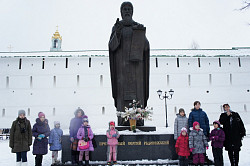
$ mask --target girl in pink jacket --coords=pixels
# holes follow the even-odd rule
[[[77,134],[77,138],[80,140],[84,140],[85,142],[89,142],[89,147],[85,149],[80,149],[78,145],[77,150],[78,151],[80,151],[79,158],[79,164],[82,165],[83,165],[83,156],[85,152],[85,165],[88,166],[89,166],[89,151],[94,151],[94,146],[93,148],[92,140],[94,136],[93,132],[92,132],[91,128],[88,123],[89,121],[88,122],[88,117],[85,115],[84,115],[82,120],[83,124],[79,129]]]
[[[110,123],[109,121],[109,128],[106,133],[107,137],[107,159],[108,165],[111,165],[111,159],[113,159],[113,164],[117,164],[117,151],[118,139],[120,135],[119,134],[118,130],[116,129],[115,128],[115,122],[111,121]]]

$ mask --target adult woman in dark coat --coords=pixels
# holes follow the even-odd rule
[[[45,115],[43,112],[39,112],[38,117],[40,117],[36,119],[36,122],[33,127],[32,131],[35,138],[34,144],[33,147],[33,155],[36,155],[35,160],[35,166],[41,166],[42,164],[43,155],[47,154],[48,152],[48,140],[47,138],[50,134],[50,129],[48,124],[48,120],[46,118],[45,120]]]
[[[9,145],[12,150],[12,153],[16,153],[16,157],[17,161],[16,165],[19,166],[27,166],[27,151],[29,151],[32,144],[32,134],[30,121],[25,117],[25,111],[23,110],[19,110],[18,113],[18,117],[14,122],[13,120],[12,126],[10,132],[10,138]]]
[[[71,156],[72,164],[78,164],[79,162],[79,151],[77,151],[78,141],[77,134],[79,129],[82,125],[82,117],[85,115],[83,110],[80,108],[78,108],[74,113],[75,117],[71,119],[70,124],[69,131],[70,135],[71,147]]]
[[[220,119],[219,120],[222,125],[223,123],[223,129],[225,133],[225,137],[224,146],[226,151],[227,149],[231,165],[232,166],[238,166],[239,160],[239,151],[241,150],[242,142],[243,137],[246,135],[246,131],[242,120],[241,119],[239,114],[230,110],[230,108],[229,104],[224,104],[223,107],[225,112],[220,115]]]

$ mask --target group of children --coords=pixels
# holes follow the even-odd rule
[[[209,138],[207,138],[203,131],[204,130],[200,127],[200,123],[196,121],[194,122],[192,127],[190,127],[190,133],[188,130],[188,119],[185,115],[185,113],[184,109],[180,109],[179,112],[175,121],[175,129],[174,137],[176,140],[175,149],[176,147],[176,153],[178,154],[179,158],[179,165],[182,166],[188,166],[188,160],[191,151],[193,159],[193,164],[197,165],[199,164],[203,166],[205,162],[205,157],[206,151],[208,148],[208,139],[212,141],[212,150],[214,158],[215,166],[223,166],[223,154],[222,156],[223,143],[225,139],[225,135],[223,130],[221,130],[219,121],[214,121],[213,124],[214,128],[209,136]],[[188,135],[189,132],[189,137]]]
[[[18,110],[18,117],[12,124],[10,135],[10,140],[9,145],[12,150],[12,153],[16,153],[17,160],[16,163],[17,166],[28,166],[27,157],[27,152],[29,151],[32,144],[32,136],[34,137],[33,150],[33,155],[35,155],[35,166],[42,166],[43,155],[46,155],[48,152],[48,143],[50,147],[49,149],[52,153],[52,165],[56,165],[59,163],[58,158],[58,152],[62,150],[62,140],[63,132],[60,128],[60,122],[55,120],[54,124],[54,128],[51,130],[43,112],[39,112],[36,122],[31,130],[30,121],[26,118],[26,114],[24,110]],[[81,109],[78,109],[75,114],[76,116],[76,120],[81,123],[79,127],[78,125],[75,132],[72,132],[72,127],[76,126],[76,121],[71,121],[70,128],[70,133],[76,133],[75,136],[70,138],[71,142],[71,149],[74,149],[74,161],[72,157],[72,165],[83,165],[83,156],[85,156],[85,165],[89,165],[89,151],[94,151],[94,147],[92,142],[94,135],[90,126],[88,123],[88,118]],[[111,121],[109,124],[109,128],[106,133],[107,137],[107,164],[110,165],[113,160],[113,164],[117,164],[117,147],[118,143],[119,133],[115,128],[115,122]]]
[[[74,114],[75,114],[75,117],[71,119],[69,130],[70,134],[71,148],[71,160],[73,165],[83,165],[83,155],[85,158],[85,165],[88,166],[89,164],[89,153],[90,151],[94,151],[94,147],[93,142],[94,135],[91,128],[89,124],[88,116],[85,115],[82,109],[77,109]],[[113,160],[113,164],[117,164],[117,149],[119,134],[118,130],[115,129],[115,123],[116,122],[113,121],[109,122],[109,127],[106,133],[107,139],[107,165],[111,165]]]
[[[77,133],[77,150],[79,153],[79,161],[72,163],[75,164],[83,165],[83,155],[85,158],[85,165],[88,166],[89,164],[89,153],[90,151],[94,151],[94,147],[92,141],[94,137],[93,131],[92,130],[88,122],[88,118],[86,115],[82,116],[82,124]],[[115,123],[116,122],[113,121],[109,122],[109,128],[106,133],[107,139],[107,165],[111,165],[113,160],[113,164],[117,164],[117,149],[119,134],[118,130],[115,129]],[[52,152],[52,164],[57,164],[57,161],[58,151],[61,150],[61,142],[62,130],[58,128],[60,127],[58,122],[55,122],[55,127],[51,132],[49,142],[51,144],[50,149]]]

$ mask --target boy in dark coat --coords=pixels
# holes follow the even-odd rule
[[[187,130],[184,126],[181,130],[180,136],[178,138],[176,142],[175,149],[176,147],[176,151],[179,157],[179,165],[182,166],[188,166],[188,156],[190,156],[189,142],[189,138],[187,132]]]
[[[225,165],[223,163],[223,144],[225,139],[225,135],[223,130],[220,127],[220,123],[219,121],[215,121],[213,122],[214,128],[211,132],[210,136],[210,140],[212,140],[211,146],[212,144],[212,150],[214,158],[215,166],[221,166]]]
[[[219,120],[222,125],[223,125],[223,129],[225,133],[225,139],[224,144],[225,150],[229,151],[228,152],[229,158],[232,166],[238,166],[239,160],[239,151],[241,150],[242,142],[243,137],[246,135],[246,132],[243,121],[241,119],[239,114],[230,110],[230,108],[229,104],[224,104],[223,107],[225,112],[220,115],[220,119]]]
[[[209,136],[210,129],[209,124],[209,120],[207,114],[200,108],[201,104],[199,101],[195,101],[194,103],[194,107],[189,115],[189,117],[188,121],[189,127],[192,127],[194,122],[199,122],[200,126],[203,130],[204,135],[207,137]]]
[[[46,118],[45,120],[45,115],[43,112],[39,112],[38,117],[40,117],[36,119],[36,122],[33,127],[32,131],[33,135],[35,138],[33,148],[33,155],[36,155],[35,160],[35,166],[40,166],[42,165],[43,155],[47,154],[48,152],[48,141],[47,137],[49,137],[50,133],[50,129],[48,124],[48,120]]]
[[[16,164],[18,166],[27,166],[27,151],[29,151],[32,144],[32,134],[30,121],[25,117],[25,111],[23,110],[19,110],[18,114],[18,118],[14,121],[13,121],[10,132],[10,137],[9,146],[12,150],[12,153],[16,153],[16,159],[17,157]]]

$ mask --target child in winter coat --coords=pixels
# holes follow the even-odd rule
[[[80,151],[79,158],[79,162],[82,166],[83,165],[82,161],[83,159],[83,155],[85,151],[85,165],[88,166],[89,164],[89,151],[94,151],[94,146],[93,148],[92,140],[94,136],[90,126],[88,124],[89,120],[88,122],[88,117],[85,115],[84,115],[82,120],[83,124],[82,125],[79,129],[77,135],[77,139],[78,137],[79,141],[81,140],[85,140],[83,141],[88,142],[89,146],[88,148],[84,149],[80,149],[79,145],[77,148],[78,151]]]
[[[192,152],[193,156],[193,163],[196,165],[198,165],[199,162],[201,166],[203,166],[205,161],[205,157],[204,154],[208,148],[208,144],[207,139],[203,132],[203,131],[200,127],[200,126],[199,122],[194,122],[193,124],[193,128],[190,128],[191,131],[189,135],[189,144],[190,152]]]
[[[179,165],[182,166],[188,166],[188,156],[190,155],[189,144],[189,139],[188,135],[187,130],[184,126],[181,130],[181,133],[176,142],[175,149],[176,147],[176,151],[179,157]]]
[[[63,132],[60,128],[60,122],[56,121],[55,120],[54,125],[55,128],[51,130],[49,138],[50,151],[52,151],[52,165],[58,163],[60,162],[57,160],[58,156],[58,151],[62,150],[62,143],[61,138],[63,134]]]
[[[185,112],[183,108],[180,108],[179,111],[179,115],[178,113],[176,119],[175,117],[174,130],[174,139],[177,140],[177,139],[180,135],[181,134],[181,130],[184,126],[187,130],[188,128],[188,118],[186,116]]]
[[[109,128],[106,133],[107,139],[107,145],[108,143],[107,149],[108,147],[107,152],[107,159],[108,165],[111,165],[111,159],[113,159],[113,164],[117,164],[117,151],[118,139],[120,135],[119,134],[119,133],[117,129],[115,129],[115,122],[111,121],[110,123],[109,121]]]
[[[36,119],[36,123],[34,125],[32,130],[32,134],[35,138],[33,146],[33,155],[36,155],[35,160],[35,166],[40,166],[42,165],[43,155],[46,155],[48,152],[48,141],[47,137],[49,137],[50,133],[50,128],[48,124],[48,120],[46,118],[45,120],[45,115],[43,112],[39,112],[38,117],[40,117]]]
[[[215,121],[213,122],[214,128],[211,132],[210,136],[210,140],[212,140],[211,146],[212,144],[212,150],[214,158],[215,166],[221,166],[225,165],[223,163],[223,144],[225,139],[225,135],[224,131],[220,128],[220,123],[219,121]]]
[[[16,165],[19,166],[26,166],[28,165],[27,160],[27,153],[30,149],[30,147],[32,143],[32,134],[30,121],[25,117],[25,111],[23,110],[19,110],[17,119],[14,122],[13,120],[12,126],[10,130],[10,135],[9,146],[11,147],[12,151],[12,153],[16,153]]]

